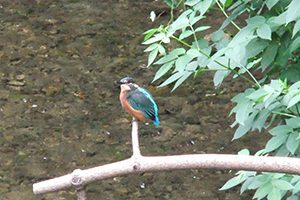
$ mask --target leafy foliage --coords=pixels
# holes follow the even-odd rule
[[[225,78],[230,78],[234,80],[241,78],[248,82],[251,86],[231,99],[235,105],[230,114],[235,115],[235,120],[231,127],[236,127],[233,139],[237,139],[252,131],[256,130],[270,134],[270,138],[266,143],[265,148],[255,154],[266,157],[270,154],[284,156],[298,156],[300,152],[299,144],[300,140],[300,18],[300,5],[298,0],[255,0],[251,1],[247,0],[165,0],[172,10],[178,8],[181,12],[173,19],[173,14],[168,24],[146,31],[143,44],[148,45],[144,52],[149,53],[148,66],[158,66],[155,76],[153,81],[163,80],[159,87],[173,85],[172,92],[179,87],[186,80],[191,77],[195,78],[207,71],[214,71],[214,76],[213,80],[216,87],[220,87]],[[289,200],[299,199],[300,193],[300,177],[275,173],[261,173],[240,171],[220,189],[225,190],[241,184],[241,194],[246,190],[256,190],[253,199],[279,199],[288,197]],[[209,12],[216,12],[217,9],[227,17],[217,30],[211,31],[209,24],[204,24],[203,20]],[[238,19],[242,21],[241,15],[248,16],[243,27],[238,26],[234,21]],[[253,75],[253,71],[258,71],[263,75],[258,78]],[[236,31],[230,33],[229,23],[235,27]],[[250,154],[247,150],[240,152]]]

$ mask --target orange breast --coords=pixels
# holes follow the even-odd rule
[[[137,119],[144,122],[146,121],[146,117],[145,119],[143,112],[140,111],[133,108],[129,103],[126,97],[126,94],[125,94],[121,92],[120,97],[120,101],[123,108],[131,115]]]

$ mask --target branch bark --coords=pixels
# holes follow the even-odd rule
[[[141,155],[141,154],[139,146],[138,129],[138,123],[136,119],[134,117],[132,120],[132,147],[133,155],[131,156],[136,157],[142,156]]]
[[[79,171],[77,170],[70,174],[33,184],[33,190],[34,194],[41,194],[60,190],[75,186],[76,188],[76,181],[80,180],[80,186],[83,186],[91,182],[115,177],[118,176],[143,172],[150,172],[170,170],[187,169],[224,169],[245,170],[254,171],[277,172],[296,174],[300,174],[300,159],[296,158],[280,157],[250,156],[238,155],[216,154],[205,154],[183,155],[161,156],[141,156],[138,143],[137,121],[133,120],[132,125],[132,135],[133,155],[131,158],[105,165]],[[75,176],[77,180],[73,180]]]

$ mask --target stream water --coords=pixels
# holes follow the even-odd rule
[[[158,83],[150,84],[156,68],[144,68],[148,57],[143,51],[145,47],[141,45],[144,31],[169,19],[168,10],[161,1],[147,0],[143,1],[127,0],[70,0],[62,1],[22,0],[0,0],[0,7],[0,163],[0,199],[17,200],[77,199],[73,190],[35,196],[32,192],[32,184],[39,181],[66,174],[77,168],[84,169],[128,158],[131,154],[130,131],[130,118],[121,108],[118,98],[118,89],[114,87],[113,82],[126,75],[134,77],[140,85],[149,89],[155,98],[160,108],[161,125],[158,129],[151,125],[140,125],[140,136],[141,150],[144,155],[164,155],[198,153],[235,153],[243,148],[260,149],[260,137],[255,133],[238,141],[231,142],[233,131],[229,126],[232,121],[228,116],[231,107],[230,98],[243,87],[244,83],[235,80],[231,83],[227,82],[221,89],[221,95],[217,95],[211,80],[211,75],[200,76],[193,80],[189,80],[174,93],[170,93],[170,88],[155,89]],[[236,172],[209,170],[187,170],[183,171],[164,172],[120,177],[90,184],[87,188],[88,199],[192,199],[229,200],[250,199],[249,193],[239,197],[239,188],[226,191],[217,190]],[[148,19],[151,10],[164,13],[154,24]]]

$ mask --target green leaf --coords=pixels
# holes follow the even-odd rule
[[[300,47],[300,37],[296,37],[298,38],[295,38],[292,42],[290,46],[290,53],[294,52],[296,50]]]
[[[157,43],[153,43],[155,44],[152,44],[145,49],[144,52],[148,52],[152,51],[157,48],[158,48],[159,44]]]
[[[198,45],[203,53],[207,55],[211,55],[210,54],[212,50],[212,47],[210,46],[208,41],[204,39],[199,39],[197,42]],[[193,49],[197,49],[197,47],[196,42],[193,42],[192,47]]]
[[[251,58],[256,56],[264,50],[269,44],[269,42],[265,40],[263,40],[259,38],[255,38],[253,39],[247,44],[246,49],[246,58]]]
[[[264,181],[260,180],[260,177],[262,177],[262,175],[258,176],[256,176],[252,182],[248,187],[248,189],[252,190],[253,189],[257,189],[258,188],[266,182],[266,180]]]
[[[173,65],[175,61],[171,61],[171,62],[166,63],[160,67],[160,68],[156,73],[154,78],[152,82],[156,81],[157,80],[167,73],[173,66]]]
[[[286,157],[289,156],[290,152],[287,150],[286,145],[282,144],[284,145],[282,145],[276,150],[275,155],[276,156],[282,157]]]
[[[198,62],[197,61],[193,61],[189,63],[186,65],[186,66],[185,70],[191,72],[195,72],[195,71],[198,67]]]
[[[293,192],[293,194],[296,194],[300,192],[300,181],[298,181],[294,187]]]
[[[258,59],[251,61],[253,62],[249,62],[246,64],[245,62],[246,66],[241,66],[241,63],[239,67],[240,69],[238,72],[241,74],[246,73],[248,69],[249,71],[252,67],[257,66],[258,62],[259,64],[261,60],[261,58],[258,58]],[[235,73],[234,78],[240,76],[236,74]],[[246,62],[246,57],[244,60],[241,61],[244,61]],[[246,51],[246,48],[245,49]]]
[[[289,102],[290,102],[293,97],[300,94],[300,91],[298,87],[300,86],[300,81],[295,83],[288,89],[288,92],[284,97],[282,101],[283,105],[286,105],[287,106]]]
[[[194,58],[201,56],[202,54],[196,49],[190,48],[192,49],[190,49],[185,53],[188,55],[189,55]]]
[[[196,5],[199,1],[200,0],[187,0],[185,3],[185,5],[192,6]]]
[[[246,180],[242,185],[240,190],[240,194],[241,194],[248,189],[249,185],[252,184],[252,183],[254,179],[253,177],[250,177],[246,179]]]
[[[159,33],[157,34],[156,34],[151,38],[147,40],[142,43],[143,44],[147,45],[150,44],[163,40],[166,36],[164,33]]]
[[[189,20],[190,25],[193,25],[200,20],[204,18],[204,16],[202,15],[194,17],[191,16],[193,15],[190,15]]]
[[[235,140],[240,138],[248,132],[251,128],[251,126],[247,124],[248,125],[240,125],[236,130],[234,134],[234,136],[232,140]]]
[[[252,129],[258,129],[259,132],[261,132],[261,130],[265,127],[265,123],[268,118],[269,117],[271,113],[268,109],[265,109],[261,111],[258,115],[258,117],[256,117],[254,123],[253,121]]]
[[[292,2],[290,3],[286,12],[287,12],[286,19],[286,24],[288,24],[288,23],[297,19],[300,17],[300,7],[299,0],[292,0]]]
[[[245,101],[239,102],[238,106],[237,104],[236,120],[237,122],[242,125],[245,125],[245,121],[249,118],[249,114],[250,114],[253,108],[252,106],[252,102],[247,99],[243,100]]]
[[[290,153],[294,155],[299,146],[299,140],[297,140],[297,137],[300,135],[297,133],[291,133],[288,137],[286,144],[286,146]]]
[[[267,47],[267,48],[265,52],[263,53],[261,63],[261,68],[264,70],[274,61],[277,54],[278,48],[279,47],[277,43],[273,42]]]
[[[295,96],[289,101],[287,108],[289,108],[293,106],[299,102],[300,100],[300,94]]]
[[[253,121],[256,117],[257,113],[258,115],[258,110],[254,110],[247,119],[244,124],[245,125],[239,125],[239,126],[236,131],[235,130],[234,136],[232,140],[233,140],[237,139],[241,137],[249,131],[252,127]],[[237,118],[236,119],[237,121]]]
[[[246,20],[248,25],[258,28],[264,25],[265,25],[266,20],[264,16],[260,16],[259,15],[255,16]]]
[[[176,88],[177,90],[177,86],[178,87],[193,73],[191,72],[184,72],[184,73],[181,78],[178,79],[175,84],[172,90],[170,91],[173,92]]]
[[[229,63],[229,59],[227,57],[223,56],[221,57],[214,59],[216,60],[211,60],[207,65],[208,68],[212,70],[228,70],[226,69],[228,68],[224,68],[225,67],[219,64],[220,63],[226,66],[227,67],[228,63]]]
[[[200,0],[202,1],[198,1],[200,2],[194,6],[194,9],[199,11],[201,14],[202,15],[204,15],[211,5],[213,1],[214,0]]]
[[[262,88],[260,89],[259,89],[253,92],[246,97],[249,99],[255,101],[255,103],[259,103],[263,100],[263,96],[264,97],[269,93]]]
[[[159,29],[151,29],[145,32],[144,33],[145,37],[144,35],[144,41],[145,41],[152,37],[158,30]]]
[[[171,61],[176,59],[177,57],[178,59],[178,56],[183,54],[185,53],[185,49],[181,48],[176,48],[178,49],[175,49],[167,55],[164,56],[156,62],[153,64],[163,64]]]
[[[263,99],[265,108],[267,108],[271,105],[277,101],[279,100],[277,99],[280,94],[280,92],[273,91],[275,92],[270,93]]]
[[[241,179],[241,177],[239,176],[235,176],[237,177],[234,177],[228,180],[219,190],[226,190],[236,186],[242,182]]]
[[[235,19],[246,10],[246,6],[243,4],[241,5],[231,13],[231,15],[227,18],[225,20],[222,25],[219,29],[219,30],[223,30],[225,28]]]
[[[161,45],[159,45],[158,48],[159,53],[162,55],[166,55],[166,53],[165,48]]]
[[[228,49],[228,51],[226,51],[225,56],[229,58],[230,58],[230,60],[235,62],[237,63],[242,63],[247,60],[245,58],[246,54],[246,50],[245,46],[240,44],[241,45],[235,45],[237,46]],[[238,65],[240,66],[242,64]]]
[[[293,130],[290,126],[286,125],[281,125],[277,126],[273,128],[269,131],[270,134],[274,136],[282,135],[286,135],[292,132]]]
[[[296,118],[292,118],[286,119],[286,124],[290,127],[294,129],[299,128],[300,128],[300,117],[294,117]]]
[[[195,78],[199,75],[204,73],[205,71],[204,70],[206,69],[199,67],[195,72],[193,78]]]
[[[180,34],[179,39],[182,40],[192,35],[194,33],[190,30],[186,30]]]
[[[235,48],[237,46],[243,45],[244,47],[252,40],[258,36],[256,36],[254,34],[255,29],[254,28],[250,26],[246,26],[237,33],[232,39],[228,45],[228,48]]]
[[[278,135],[271,138],[267,143],[265,149],[265,153],[271,152],[277,149],[284,143],[285,143],[288,136],[289,135],[282,134],[284,135]]]
[[[158,54],[158,49],[154,49],[149,55],[148,58],[148,62],[147,67],[149,67],[153,62],[157,56]]]
[[[259,37],[263,39],[271,40],[271,37],[272,31],[269,25],[267,24],[263,24],[263,25],[258,28],[257,28],[256,32]]]
[[[269,10],[271,10],[273,6],[275,6],[278,2],[280,0],[266,0],[266,4]]]
[[[273,179],[278,179],[282,178],[287,174],[283,173],[278,173],[268,172],[272,175]]]
[[[180,78],[181,78],[182,75],[183,74],[178,72],[176,73],[171,76],[165,81],[160,85],[157,87],[163,87],[170,84],[174,82]]]
[[[250,151],[247,149],[243,149],[239,151],[238,154],[239,155],[250,155]]]
[[[281,195],[280,190],[279,190],[275,188],[273,188],[271,192],[268,194],[267,199],[270,200],[281,200]]]
[[[218,70],[220,71],[216,71],[215,75],[214,73],[214,77],[213,79],[214,85],[215,87],[219,87],[225,78],[226,77],[230,74],[231,71],[227,70]]]
[[[253,199],[258,198],[256,199],[261,199],[268,195],[271,191],[273,188],[272,184],[269,182],[265,184],[264,184],[257,189],[253,197]]]
[[[300,19],[298,19],[295,24],[293,29],[292,38],[299,32],[300,28]]]
[[[197,28],[196,27],[195,32],[198,32],[206,30],[210,28],[210,26],[201,26]]]
[[[193,59],[193,56],[192,56],[188,54],[185,54],[181,56],[176,60],[175,64],[176,68],[175,66],[175,71],[177,71],[181,72],[185,69],[187,64]]]
[[[186,15],[187,14],[182,13],[171,25],[170,28],[172,31],[177,31],[175,30],[183,29],[189,26],[189,21]]]
[[[292,185],[288,182],[284,180],[278,179],[273,181],[272,182],[273,186],[274,186],[279,189],[282,190],[291,190],[295,187]]]
[[[177,7],[178,7],[179,3],[179,1],[177,0],[164,0],[164,1],[169,7],[173,9]]]
[[[274,29],[285,24],[286,20],[286,18],[287,12],[284,12],[282,13],[278,16],[272,17],[268,19],[267,23],[268,23],[273,30],[274,27]]]
[[[300,81],[297,82],[291,85],[289,89],[291,90],[295,90],[300,89]]]
[[[216,46],[216,49],[219,50],[226,47],[229,43],[230,42],[230,38],[229,34],[225,34],[224,31],[220,30],[216,31],[211,34],[211,39]]]
[[[224,4],[223,5],[224,8],[226,8],[232,4],[233,0],[226,0]]]
[[[292,184],[294,184],[300,181],[300,176],[298,175],[293,175],[293,177],[291,181],[289,182]]]
[[[295,195],[291,195],[293,196],[289,196],[286,200],[299,200],[299,196]]]

